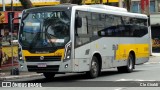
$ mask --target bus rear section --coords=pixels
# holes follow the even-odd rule
[[[149,38],[150,33],[147,23],[148,17],[145,15],[141,14],[137,14],[126,12],[120,12],[98,8],[93,8],[89,6],[87,7],[90,8],[86,10],[83,8],[77,7],[77,10],[75,11],[76,17],[82,18],[82,26],[80,27],[75,28],[75,43],[74,47],[75,53],[75,61],[74,61],[77,66],[75,66],[77,70],[82,71],[87,71],[88,75],[93,78],[97,77],[101,71],[102,70],[117,67],[119,72],[132,72],[135,67],[135,65],[139,64],[143,64],[149,60],[150,50],[150,36]]]

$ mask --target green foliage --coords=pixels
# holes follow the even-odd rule
[[[60,0],[61,5],[63,3],[67,3],[78,4],[82,4],[82,1],[84,0]]]
[[[31,1],[29,0],[19,0],[24,8],[25,9],[32,8],[33,6]]]

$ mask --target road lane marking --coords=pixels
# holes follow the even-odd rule
[[[115,81],[157,81],[155,80],[148,80],[136,79],[120,79]]]
[[[146,62],[148,63],[143,63],[146,64],[160,64],[160,62]]]
[[[125,89],[127,88],[117,88],[114,90],[120,90]]]

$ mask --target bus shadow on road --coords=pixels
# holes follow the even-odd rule
[[[74,74],[71,74],[57,75],[54,79],[50,80],[48,80],[43,77],[39,79],[38,79],[27,81],[24,82],[30,82],[45,83],[49,83],[54,82],[52,83],[57,82],[70,82],[85,81],[89,81],[93,79],[89,79],[86,75],[85,73],[78,73]],[[112,76],[126,74],[132,74],[130,73],[121,73],[115,70],[113,71],[102,71],[99,77],[97,77],[97,78],[106,77],[107,79],[108,76]],[[132,73],[140,72],[142,70],[134,70]],[[96,81],[96,77],[95,79]]]
[[[128,74],[132,74],[130,73],[127,73],[119,72],[116,70],[112,71],[102,71],[99,77],[103,77],[110,76],[119,75]],[[141,72],[140,71],[142,70],[134,70],[132,73]]]

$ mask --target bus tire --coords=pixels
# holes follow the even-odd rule
[[[93,79],[91,78],[95,78],[98,77],[99,73],[100,68],[99,70],[99,64],[98,60],[94,55],[91,62],[90,71],[86,72],[87,77]]]
[[[54,79],[55,73],[51,72],[44,72],[43,74],[47,80],[51,80]]]
[[[129,56],[127,62],[127,66],[117,67],[118,71],[118,72],[127,73],[131,73],[133,71],[134,67],[134,59],[132,54],[129,54]]]

